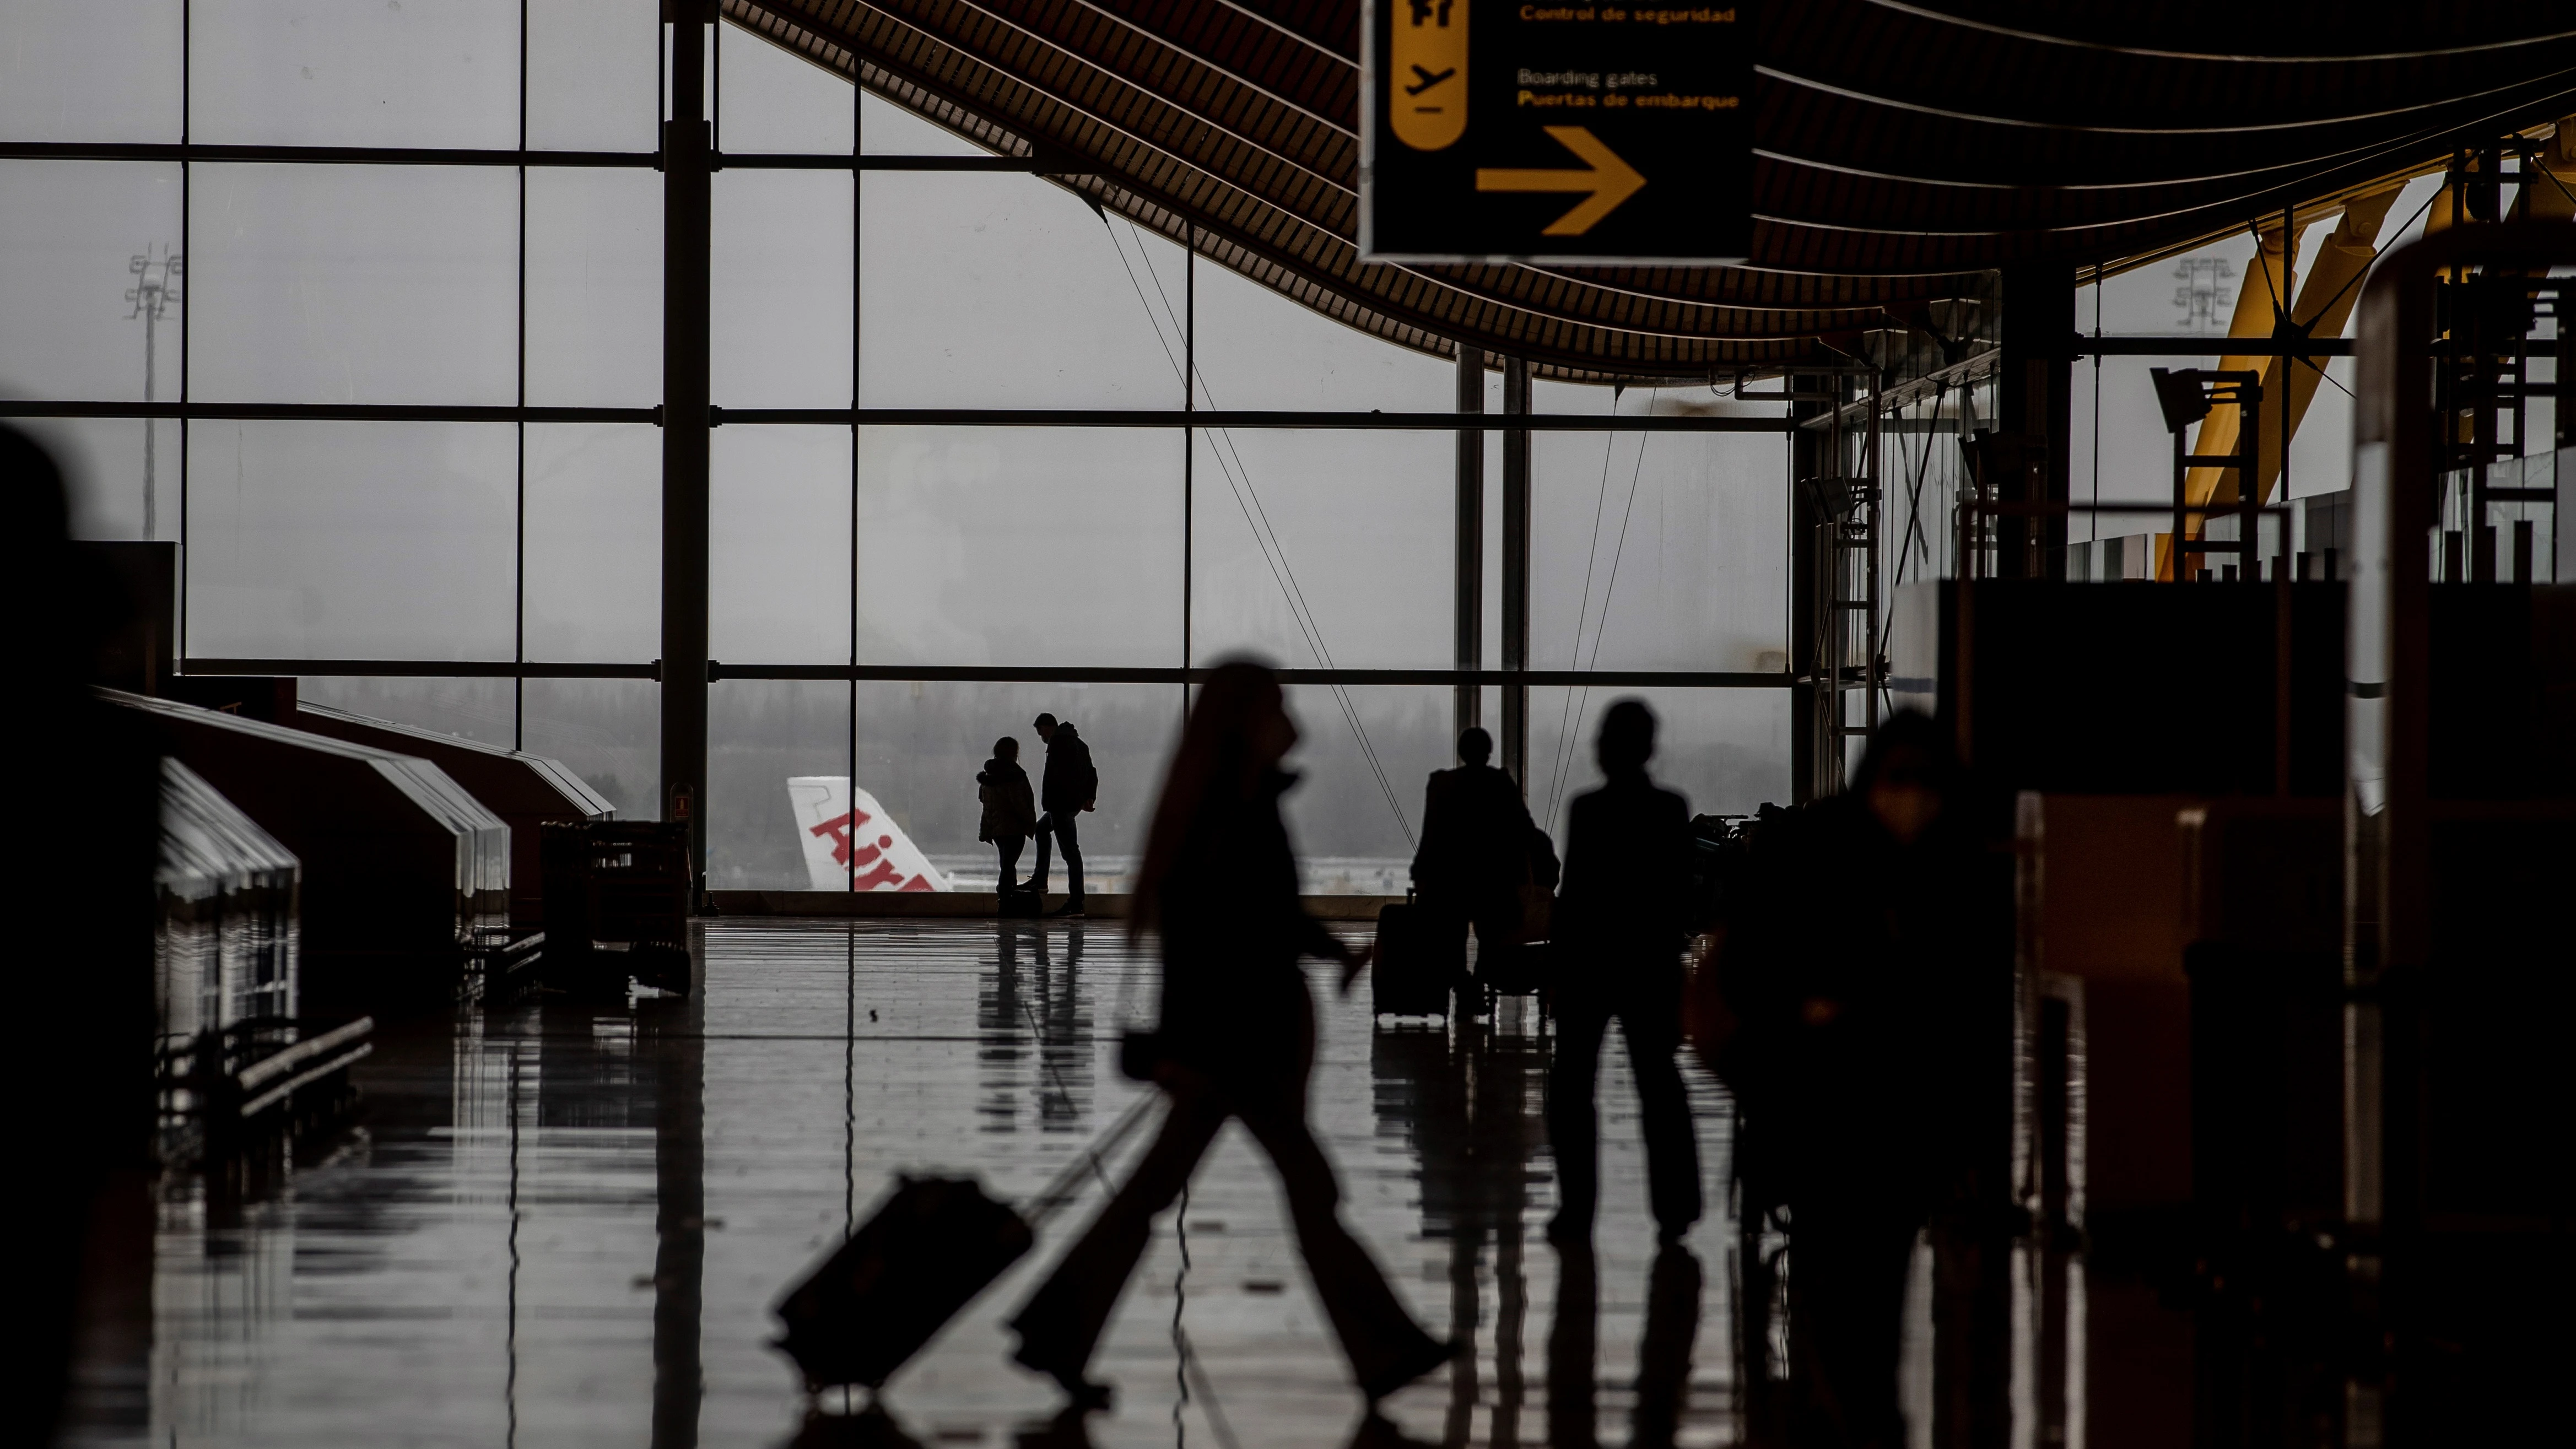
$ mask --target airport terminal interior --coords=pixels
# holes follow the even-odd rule
[[[22,636],[8,872],[22,905],[9,1443],[91,1446],[1736,1446],[1758,1449],[2359,1449],[2565,1442],[2576,1323],[2576,632],[2576,428],[2557,401],[2576,337],[2576,15],[2560,3],[1910,0],[9,0],[0,6],[0,568]]]

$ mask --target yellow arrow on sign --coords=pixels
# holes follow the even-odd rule
[[[1479,169],[1475,177],[1478,191],[1591,193],[1587,199],[1543,229],[1543,236],[1581,236],[1645,185],[1647,179],[1581,126],[1547,126],[1544,131],[1586,163],[1586,169]]]

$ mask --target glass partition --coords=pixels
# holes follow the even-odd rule
[[[194,166],[188,274],[190,396],[198,400],[247,403],[510,404],[515,392],[517,181],[505,168],[200,163]]]
[[[656,162],[669,38],[654,0],[485,0],[356,9],[302,0],[27,0],[0,51],[0,142],[82,143],[100,159],[0,159],[0,239],[20,284],[0,292],[0,393],[61,411],[31,424],[72,469],[83,536],[180,540],[185,654],[196,660],[296,660],[308,698],[557,756],[631,814],[657,815],[661,687],[646,676],[662,654],[665,179]],[[810,888],[785,780],[856,774],[955,881],[989,880],[972,781],[993,740],[1045,708],[1080,720],[1103,764],[1103,802],[1082,824],[1097,887],[1129,871],[1184,701],[1180,668],[1247,651],[1294,669],[1441,671],[1453,657],[1455,433],[1172,427],[1177,409],[1448,413],[1455,363],[1371,338],[1088,202],[1063,180],[991,168],[984,148],[731,25],[708,62],[720,168],[713,177],[710,455],[711,885]],[[1760,670],[1782,648],[1784,503],[1776,438],[1539,433],[1533,445],[1532,664],[1543,669]],[[1448,762],[1453,691],[1438,681],[1298,683],[1305,780],[1288,805],[1318,890],[1399,889],[1425,773]],[[1745,761],[1772,758],[1775,699],[1673,699]],[[1485,437],[1484,662],[1499,664],[1501,435]],[[1542,409],[1627,414],[1711,407],[1695,394],[1544,385]],[[855,394],[864,408],[1065,410],[1045,427],[842,419]],[[1532,760],[1597,713],[1577,692],[1560,729],[1534,698]],[[1713,794],[1739,790],[1730,764],[1691,765]],[[856,151],[879,160],[865,172],[809,162]],[[1099,413],[1163,413],[1143,429]]]
[[[218,657],[506,661],[513,657],[514,515],[517,433],[509,424],[419,422],[199,421],[190,426],[186,645],[191,654]]]
[[[869,427],[860,431],[856,589],[861,663],[887,665],[1054,667],[1168,666],[1179,663],[1183,560],[1181,436],[1170,430]]]

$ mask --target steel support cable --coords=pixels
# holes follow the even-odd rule
[[[1905,561],[1915,542],[1915,521],[1919,516],[1919,499],[1928,462],[1937,442],[1938,411],[1944,395],[1946,380],[1936,381],[1931,414],[1921,435],[1918,453],[1911,449],[1900,431],[1894,443],[1898,453],[1898,477],[1911,476],[1907,484],[1907,525],[1900,535],[1900,543],[1889,569],[1892,584],[1879,604],[1878,635],[1883,653],[1892,632],[1893,608],[1896,592],[1903,585]],[[1894,701],[1886,673],[1881,672],[1877,689],[1890,715],[1894,714]],[[1885,558],[1883,532],[1873,537],[1870,546]],[[1915,404],[1908,403],[1893,410],[1901,413]]]
[[[1946,379],[1937,383],[1923,444],[1908,491],[1908,519],[1898,554],[1896,584],[1900,586],[1904,583],[1903,568],[1910,550],[1917,545],[1920,532],[1920,502],[1931,457],[1935,449],[1941,408],[1946,392]],[[1918,564],[1916,574],[1919,582],[1923,565]],[[1928,555],[1928,536],[1921,539]]]
[[[2369,274],[2369,267],[2357,271],[2317,308],[2312,311],[2311,317],[2321,316],[2335,305],[2347,291]],[[2301,355],[2294,360],[2319,374],[2321,378],[2335,386],[2349,398],[2354,396],[2350,389],[2337,380],[2313,357]],[[2426,214],[2435,199],[2441,196],[2446,188],[2436,187],[2396,231],[2400,236]],[[2275,300],[2276,330],[2286,323],[2295,325],[2290,313],[2282,308],[2276,293]],[[2285,460],[2288,454],[2289,440],[2285,437],[2280,445]],[[2555,183],[2557,179],[2545,166],[2540,171]],[[2285,236],[2285,258],[2290,254],[2291,240]],[[2374,257],[2386,249],[2374,248]],[[2271,284],[2268,271],[2266,275],[2267,289]],[[2283,369],[2285,386],[2287,369]],[[2098,371],[2100,358],[2095,359]],[[2576,194],[2571,194],[2571,200],[2576,200]],[[2559,183],[2562,192],[2567,189]]]
[[[1578,604],[1578,617],[1569,648],[1568,671],[1581,667],[1583,630],[1589,610],[1590,592],[1597,560],[1597,548],[1615,437],[1605,433],[1603,462],[1596,494],[1596,505],[1587,550],[1586,571]],[[1546,818],[1552,828],[1565,772],[1570,766],[1564,742],[1573,723],[1574,689],[1569,686],[1563,694],[1560,718],[1560,736],[1552,751],[1552,774]],[[1611,411],[1615,415],[1621,390],[1614,386]]]
[[[1930,413],[1920,438],[1919,452],[1912,452],[1910,464],[1907,458],[1909,450],[1900,432],[1898,440],[1900,474],[1911,473],[1907,488],[1907,522],[1891,567],[1892,585],[1879,603],[1878,639],[1883,656],[1892,633],[1894,602],[1904,582],[1904,568],[1910,554],[1929,541],[1918,538],[1921,495],[1927,478],[1930,460],[1937,446],[1939,414],[1946,395],[1946,379],[1936,382]],[[1896,711],[1888,671],[1878,671],[1878,692],[1890,716]],[[1871,548],[1883,551],[1883,535],[1872,538]],[[1915,576],[1920,580],[1923,564],[1918,562]]]
[[[2347,291],[2370,274],[2370,269],[2366,267],[2357,271],[2316,309],[2310,315],[2319,317],[2335,305]],[[2351,390],[2332,376],[2316,358],[2299,354],[2293,360],[2307,367],[2351,399],[2355,397]],[[2401,235],[2423,217],[2433,202],[2442,194],[2443,188],[2436,188],[2407,220],[2401,223],[2396,234]],[[2547,167],[2539,167],[2564,194],[2568,190]],[[2374,247],[2374,257],[2385,252],[2386,247]],[[2568,193],[2571,202],[2576,202],[2576,193]]]
[[[1257,515],[1256,533],[1267,536],[1269,550],[1275,553],[1289,598],[1320,664],[1327,668],[1336,667],[1318,622],[1287,559],[1286,550],[1267,514],[1229,430],[1217,427],[1209,430],[1223,451],[1216,455],[1222,472],[1241,481],[1241,499],[1249,501],[1248,523]],[[1347,686],[1334,683],[1330,687],[1368,765],[1410,845],[1416,840],[1383,764],[1365,730]],[[1201,373],[1196,382],[1204,390],[1206,381]]]
[[[2276,282],[2270,269],[2262,268],[2262,275],[2272,304],[2275,337],[2285,333],[2305,335],[2295,315],[2298,304],[2296,297],[2284,300],[2285,285]],[[2365,267],[2356,271],[2309,314],[2312,319],[2324,316],[2356,284],[2369,274],[2370,269]],[[2350,389],[2336,379],[2312,356],[2284,353],[2285,361],[2305,366],[2350,398],[2354,397]],[[2396,231],[2400,236],[2426,214],[2433,203],[2448,188],[2435,188]],[[2289,226],[2283,229],[2284,270],[2294,266],[2299,237],[2290,234]],[[2289,434],[2290,418],[2283,417],[2284,432],[2278,444],[2282,469],[2286,472],[2291,443]],[[2283,366],[2274,384],[2283,389],[2286,409],[2289,384],[2289,366]],[[2260,253],[2261,222],[2248,223],[2249,235],[2255,240],[2258,258]],[[2240,493],[2256,486],[2258,479],[2239,479]],[[2544,166],[2541,173],[2557,180]],[[2374,256],[2385,249],[2374,247]],[[2256,430],[2259,441],[2260,426],[2258,418]],[[2095,362],[2098,373],[2100,359],[2097,355]],[[2204,533],[2209,520],[2203,519]]]
[[[1647,439],[1641,435],[1619,533],[1614,543],[1614,552],[1609,575],[1605,583],[1602,608],[1595,622],[1592,652],[1583,667],[1587,674],[1596,670],[1611,604],[1642,474],[1642,465]],[[1577,742],[1569,733],[1560,742],[1563,751],[1560,778],[1569,773]],[[1572,711],[1578,728],[1588,704],[1591,685],[1587,682],[1582,688],[1581,698]],[[1549,813],[1551,829],[1554,823],[1558,801],[1552,798]],[[1650,414],[1660,389],[1650,390],[1648,409]]]
[[[1323,667],[1336,668],[1285,555],[1285,549],[1268,520],[1228,430],[1208,429],[1223,447],[1212,453],[1280,590],[1303,639]],[[1364,758],[1410,846],[1417,842],[1408,820],[1344,685],[1327,685]],[[1155,288],[1164,301],[1164,318],[1156,317],[1114,228],[1108,227],[1106,213],[1100,213],[1113,245],[1176,376],[1205,390],[1204,373],[1191,380],[1164,334],[1164,319],[1180,325],[1157,275]]]
[[[1274,578],[1280,582],[1302,631],[1322,667],[1336,668],[1312,610],[1307,603],[1274,526],[1270,522],[1229,429],[1207,428],[1224,451],[1214,455],[1233,488],[1239,477],[1238,507],[1243,508],[1248,498],[1247,524],[1253,526],[1257,542],[1265,539],[1265,557],[1275,555]],[[1359,719],[1357,709],[1344,684],[1329,685],[1370,770],[1409,844],[1415,844],[1415,837],[1382,762]],[[1156,280],[1156,294],[1163,301],[1164,316],[1177,330],[1182,326],[1158,277],[1148,262],[1146,272]],[[1184,377],[1185,389],[1195,386],[1214,400],[1202,371],[1194,377]],[[1149,321],[1154,321],[1159,338],[1161,327],[1148,304]],[[1141,235],[1136,239],[1140,259],[1145,257]],[[1167,360],[1171,358],[1170,347],[1166,345]],[[1113,246],[1119,245],[1112,229]],[[1130,222],[1130,233],[1138,231]],[[1124,247],[1119,248],[1124,263]]]
[[[1968,465],[1962,452],[1951,455],[1945,466],[1954,515],[1965,508],[1965,492],[1973,485],[1973,479],[1968,476]],[[1972,435],[1974,419],[1974,393],[1972,384],[1963,384],[1959,405],[1958,430],[1963,443]],[[1953,529],[1954,546],[1953,571],[1960,577],[1968,577],[1968,554],[1957,551],[1957,541],[1963,536]],[[1925,549],[1930,553],[1928,530],[1924,535]],[[1982,541],[1972,541],[1982,553]]]
[[[1211,430],[1232,460],[1234,471],[1241,477],[1243,494],[1249,501],[1252,513],[1257,514],[1260,529],[1268,534],[1271,549],[1277,554],[1295,609],[1304,615],[1305,628],[1319,662],[1326,668],[1337,667],[1323,641],[1322,634],[1286,556],[1285,544],[1280,542],[1228,430]],[[1358,716],[1357,708],[1345,685],[1336,684],[1331,687],[1368,765],[1410,845],[1415,844],[1415,837],[1383,765]]]
[[[1912,472],[1907,488],[1907,520],[1893,564],[1893,585],[1879,605],[1879,637],[1883,651],[1891,634],[1895,591],[1903,585],[1906,562],[1919,547],[1927,558],[1915,568],[1918,582],[1928,557],[1928,536],[1920,530],[1920,505],[1932,455],[1937,449],[1939,415],[1946,396],[1947,378],[1936,380],[1929,419],[1910,468],[1900,456],[1900,470]],[[1881,672],[1879,690],[1891,715],[1894,711],[1892,688]],[[1883,536],[1872,539],[1872,549],[1883,548]],[[1897,446],[1902,454],[1907,448],[1900,433]]]
[[[1304,615],[1297,606],[1297,597],[1283,573],[1284,560],[1274,556],[1272,548],[1273,539],[1266,536],[1255,522],[1243,496],[1243,481],[1238,479],[1223,455],[1219,454],[1216,459],[1240,510],[1244,512],[1248,528],[1253,532],[1256,544],[1261,549],[1263,557],[1283,595],[1290,603],[1292,618],[1308,646],[1321,659],[1323,655]],[[1113,229],[1111,238],[1139,299],[1176,375],[1185,379],[1183,365],[1172,355],[1169,342],[1164,336],[1162,319],[1156,317],[1151,304],[1146,298],[1122,247],[1118,243]]]

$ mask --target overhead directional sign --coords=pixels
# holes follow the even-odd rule
[[[1750,5],[1518,3],[1514,0],[1370,0],[1365,28],[1361,250],[1368,261],[1716,262],[1741,261],[1748,251],[1753,25]]]

